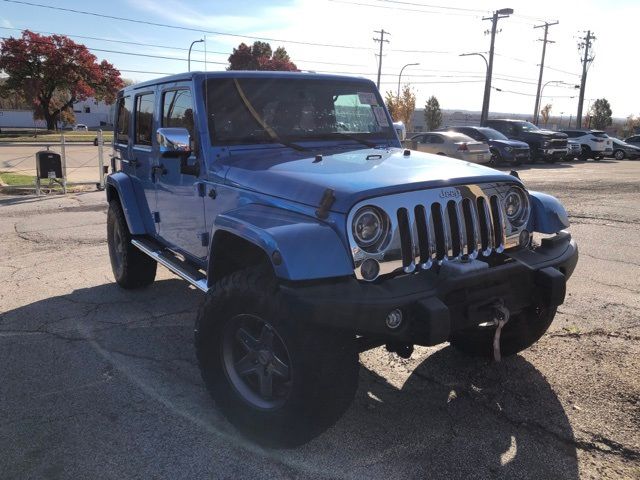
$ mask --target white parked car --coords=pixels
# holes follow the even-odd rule
[[[88,129],[87,125],[83,124],[76,124],[73,128],[74,131],[88,131]]]
[[[488,163],[491,159],[491,152],[488,144],[483,142],[477,141],[466,135],[455,132],[426,132],[412,137],[413,144],[413,148],[420,151],[442,155],[474,163]]]
[[[570,139],[581,144],[583,159],[593,158],[595,160],[599,160],[607,156],[612,156],[613,152],[613,144],[611,139],[604,131],[584,129],[580,129],[578,130],[562,130],[563,133],[567,134]]]

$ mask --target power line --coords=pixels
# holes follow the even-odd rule
[[[174,25],[148,21],[103,14],[81,10],[41,4],[18,0],[3,0],[4,2],[65,12],[115,20],[158,27],[174,29],[208,34],[212,35],[225,36],[237,38],[245,38],[262,41],[287,43],[311,46],[357,50],[372,50],[368,47],[334,44],[308,42],[295,40],[264,37],[250,35],[234,34],[226,32],[208,30],[197,28]]]
[[[103,52],[117,54],[158,59],[166,60],[179,61],[183,61],[187,62],[189,59],[182,58],[148,54],[136,53],[105,49],[101,49],[92,47],[84,46],[89,50],[97,52]],[[226,62],[206,61],[202,60],[194,60],[194,62],[205,63],[217,64],[222,65],[228,65],[228,63]],[[36,43],[50,45],[56,45],[52,42],[49,42],[33,40],[28,40],[32,43]],[[14,39],[11,37],[0,37],[0,39],[5,40]]]
[[[554,41],[548,40],[548,30],[549,26],[557,25],[560,22],[556,21],[557,22],[551,23],[546,22],[542,25],[534,26],[534,29],[540,28],[544,28],[544,39],[538,39],[543,42],[542,56],[541,59],[539,77],[537,86],[537,90],[535,103],[534,108],[533,123],[537,125],[539,120],[540,97],[543,74],[544,68],[544,64],[546,52],[546,47],[547,43],[555,43]]]
[[[584,96],[586,85],[587,71],[588,65],[592,62],[594,57],[589,57],[589,50],[592,45],[592,41],[596,39],[589,29],[584,37],[580,39],[579,49],[584,48],[584,57],[582,60],[582,73],[579,97],[576,119],[576,128],[580,128],[582,124],[582,116]]]
[[[389,43],[389,41],[384,38],[385,33],[389,34],[389,32],[385,32],[382,28],[380,31],[376,31],[373,33],[379,33],[381,38],[373,38],[374,41],[379,43],[378,65],[377,82],[377,88],[379,89],[380,85],[380,81],[382,65],[383,53],[383,47],[384,43]]]
[[[449,11],[448,12],[435,10],[430,10],[411,8],[383,5],[377,5],[369,3],[363,3],[355,1],[339,0],[328,0],[334,3],[339,3],[348,5],[365,7],[383,9],[398,11],[404,11],[434,14],[457,16],[476,17],[480,16],[480,13],[472,13]],[[377,0],[370,0],[373,1]]]
[[[432,5],[417,3],[403,1],[393,0],[369,0],[383,3],[401,4],[404,5],[417,6],[429,8],[436,8],[446,10],[464,11],[469,12],[474,12],[482,14],[490,12],[487,10],[483,10],[473,9],[458,7],[444,6]]]
[[[145,46],[149,47],[183,51],[188,51],[188,48],[164,45],[144,43],[110,39],[109,38],[85,36],[73,34],[67,34],[56,32],[37,31],[29,29],[10,27],[6,27],[0,26],[0,29],[20,31],[28,30],[34,33],[45,35],[63,35],[72,38],[77,38],[131,45],[138,46]],[[331,65],[364,67],[367,65],[357,64],[351,64],[314,60],[296,59],[296,62],[300,62],[322,64]],[[230,52],[224,52],[207,50],[207,54],[226,55],[230,55]],[[192,51],[205,52],[202,50],[194,50]]]

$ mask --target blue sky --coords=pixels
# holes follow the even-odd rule
[[[541,51],[540,32],[532,27],[542,20],[559,20],[560,24],[550,28],[550,38],[557,42],[548,46],[544,82],[550,82],[545,88],[543,102],[553,104],[552,114],[568,116],[575,113],[577,101],[574,85],[579,82],[580,65],[576,42],[586,29],[595,30],[597,39],[594,45],[595,60],[589,71],[585,107],[591,99],[605,97],[611,102],[615,116],[640,115],[640,97],[637,93],[638,63],[626,61],[637,37],[637,21],[640,16],[640,2],[631,0],[607,1],[510,0],[497,2],[484,0],[428,1],[428,5],[441,5],[449,8],[424,7],[423,0],[349,0],[203,1],[113,0],[109,2],[62,0],[49,3],[44,0],[27,0],[37,3],[189,28],[246,35],[246,38],[160,27],[58,11],[0,0],[0,24],[2,36],[19,35],[19,29],[66,34],[93,50],[96,57],[113,62],[125,78],[144,80],[168,73],[187,71],[187,49],[192,41],[207,36],[207,65],[200,44],[194,47],[192,69],[222,70],[233,47],[244,41],[250,44],[257,37],[278,38],[271,47],[284,46],[301,69],[323,72],[342,72],[376,79],[377,62],[373,31],[383,28],[391,33],[383,58],[382,91],[396,90],[399,70],[407,63],[421,63],[405,69],[402,79],[411,83],[417,94],[420,107],[431,94],[438,97],[443,108],[480,110],[485,65],[480,57],[459,57],[460,53],[487,52],[490,38],[484,33],[491,24],[481,18],[496,8],[512,7],[516,14],[499,22],[500,32],[496,39],[495,76],[491,100],[491,111],[532,113]],[[335,48],[301,44],[296,42],[332,44],[355,48]],[[77,37],[91,37],[143,44],[137,45]],[[168,58],[143,57],[136,54],[151,55]]]

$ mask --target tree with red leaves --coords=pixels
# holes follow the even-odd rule
[[[120,73],[113,65],[104,60],[98,64],[96,58],[85,46],[74,42],[66,36],[60,35],[43,36],[25,29],[20,39],[9,38],[0,43],[0,69],[8,76],[1,88],[2,96],[13,94],[21,95],[34,106],[34,119],[45,119],[48,130],[55,130],[59,120],[74,122],[73,105],[77,102],[92,97],[110,104],[114,102],[117,92],[123,85]]]
[[[273,53],[269,43],[257,41],[251,47],[242,42],[238,48],[234,48],[232,54],[228,57],[229,65],[228,70],[255,70],[278,71],[298,71],[297,67],[290,59],[289,55],[283,47],[279,47]]]

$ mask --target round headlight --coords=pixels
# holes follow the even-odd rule
[[[515,226],[520,226],[526,221],[527,211],[527,199],[525,198],[525,194],[521,189],[512,188],[507,193],[504,199],[504,207],[506,215],[510,223]]]
[[[380,243],[384,238],[388,229],[388,222],[384,213],[374,207],[363,207],[355,214],[352,227],[353,235],[358,245],[362,248],[371,247]]]

